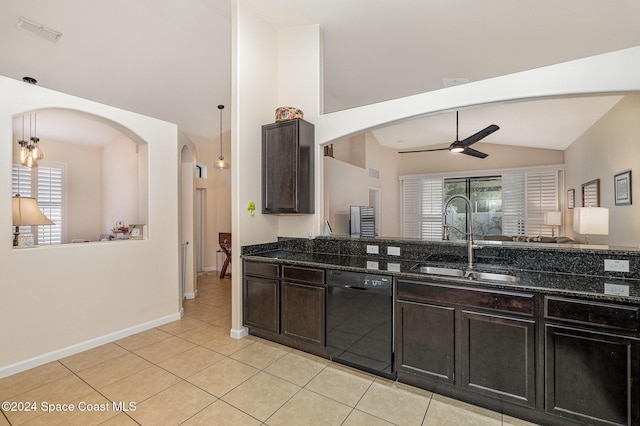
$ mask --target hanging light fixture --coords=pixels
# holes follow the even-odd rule
[[[26,141],[24,137],[24,115],[22,118],[22,138],[17,142],[20,146],[19,158],[20,164],[29,168],[37,167],[38,165],[37,161],[43,159],[44,155],[42,151],[39,147],[39,139],[36,135],[37,118],[35,114],[33,114],[33,128],[32,125],[32,117],[30,113],[29,117],[30,125],[30,140]]]
[[[222,142],[223,138],[222,127],[222,110],[225,108],[224,105],[218,105],[218,109],[220,110],[220,156],[219,156],[217,161],[215,161],[212,167],[216,169],[228,169],[230,166],[229,162],[225,161],[225,160],[222,153]]]

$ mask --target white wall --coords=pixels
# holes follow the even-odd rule
[[[220,155],[220,145],[219,137],[212,141],[203,139],[193,139],[194,144],[197,148],[197,161],[208,167],[206,179],[196,178],[196,187],[205,190],[205,225],[203,270],[214,270],[216,266],[216,252],[219,248],[218,237],[219,232],[231,232],[231,169],[220,170],[210,167]],[[236,166],[230,152],[230,144],[231,136],[229,131],[223,135],[223,157],[230,162],[232,168]],[[227,105],[223,113],[230,114],[230,109]],[[221,267],[220,261],[217,266]]]
[[[320,229],[320,214],[296,216],[261,215],[261,125],[274,122],[275,110],[281,106],[292,106],[302,109],[306,120],[314,124],[321,111],[321,32],[319,26],[299,27],[278,31],[242,0],[234,0],[232,6],[232,153],[235,162],[232,168],[232,233],[233,247],[232,274],[237,277],[242,275],[239,253],[242,245],[276,241],[278,236],[306,236],[310,226],[316,234]],[[232,295],[232,335],[239,336],[246,332],[242,327],[241,309],[242,297],[241,280],[234,280]],[[322,158],[319,145],[316,150],[315,162],[316,186],[322,179]],[[317,211],[321,211],[323,194],[320,190],[315,193]],[[256,213],[252,218],[247,211],[247,204],[251,201],[256,204]]]
[[[600,178],[600,192],[601,206],[609,208],[609,236],[591,236],[591,244],[602,244],[619,246],[636,247],[640,244],[640,170],[640,144],[638,139],[640,134],[640,95],[630,95],[625,97],[577,140],[565,150],[565,189],[575,189],[576,206],[581,207],[581,184]],[[632,205],[616,206],[614,198],[614,176],[619,172],[632,169]],[[573,233],[573,210],[566,209],[564,215],[565,233],[578,241],[584,241],[584,235]]]
[[[379,171],[379,179],[368,177],[368,187],[379,188],[380,192],[379,231],[381,237],[394,237],[400,235],[400,204],[399,181],[399,171],[400,157],[395,149],[382,146],[371,132],[366,132],[366,157],[367,177],[369,167]]]
[[[138,194],[138,166],[139,156],[143,157],[145,153],[137,153],[138,145],[120,133],[114,140],[102,147],[102,162],[101,166],[102,174],[102,220],[101,233],[107,233],[116,226],[116,221],[123,221],[125,225],[146,223],[146,218],[139,218],[138,199],[146,194]],[[96,239],[97,235],[92,238],[88,238],[91,242]]]
[[[66,204],[65,213],[66,233],[63,234],[63,244],[75,239],[97,240],[101,231],[102,202],[101,197],[101,155],[100,148],[79,145],[75,145],[42,139],[40,144],[45,154],[42,164],[46,165],[48,161],[64,164],[66,173]]]
[[[4,244],[0,244],[0,301],[0,323],[13,326],[4,328],[0,353],[0,378],[8,375],[179,318],[178,265],[177,169],[178,165],[177,128],[172,124],[0,76],[0,134],[7,143],[0,144],[0,221],[6,231]],[[149,240],[75,244],[27,249],[13,249],[11,241],[11,178],[12,144],[12,116],[47,107],[58,107],[87,112],[120,124],[122,131],[133,133],[148,143],[149,162],[148,169]]]
[[[369,181],[366,169],[329,157],[324,157],[324,167],[325,179],[324,183],[325,197],[325,216],[329,221],[334,229],[334,233],[344,235],[349,235],[349,223],[344,221],[348,218],[350,206],[355,205],[369,205],[368,181]]]

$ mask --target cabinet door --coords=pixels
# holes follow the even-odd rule
[[[325,343],[325,302],[324,287],[286,282],[282,282],[282,309],[281,330],[283,335],[306,341],[310,343],[324,345]]]
[[[535,320],[523,319],[465,311],[461,312],[461,369],[459,377],[462,387],[477,393],[488,395],[504,400],[528,406],[535,406]]]
[[[640,382],[640,371],[639,340],[628,337],[547,325],[545,355],[546,410],[549,413],[591,424],[640,425],[640,393],[638,389]]]
[[[454,308],[400,301],[396,305],[396,371],[452,384],[454,383],[454,368],[455,312]]]
[[[270,279],[246,276],[243,283],[244,289],[243,307],[244,325],[250,328],[255,328],[275,333],[279,333],[280,314],[279,281]]]
[[[298,128],[296,119],[263,127],[262,143],[263,189],[263,213],[296,213],[298,206],[297,202],[298,184]]]

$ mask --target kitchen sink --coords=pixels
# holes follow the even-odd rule
[[[421,273],[428,274],[449,276],[458,277],[464,277],[466,271],[459,269],[441,267],[427,266],[421,266],[417,265],[411,270]]]
[[[492,273],[486,272],[472,271],[468,273],[467,278],[475,280],[486,280],[490,281],[511,282],[518,282],[519,278],[515,276],[507,274]]]
[[[425,274],[465,278],[472,280],[485,281],[495,281],[513,283],[518,282],[519,278],[513,275],[489,272],[471,271],[467,271],[463,269],[432,266],[426,266],[417,264],[411,268],[411,271]]]

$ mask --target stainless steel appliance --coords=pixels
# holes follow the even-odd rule
[[[350,236],[354,237],[373,238],[375,237],[375,213],[373,207],[363,206],[350,206]]]
[[[388,378],[395,379],[393,335],[393,288],[392,277],[381,275],[328,269],[326,277],[327,292],[326,307],[327,316],[326,333],[327,348],[332,360]]]

